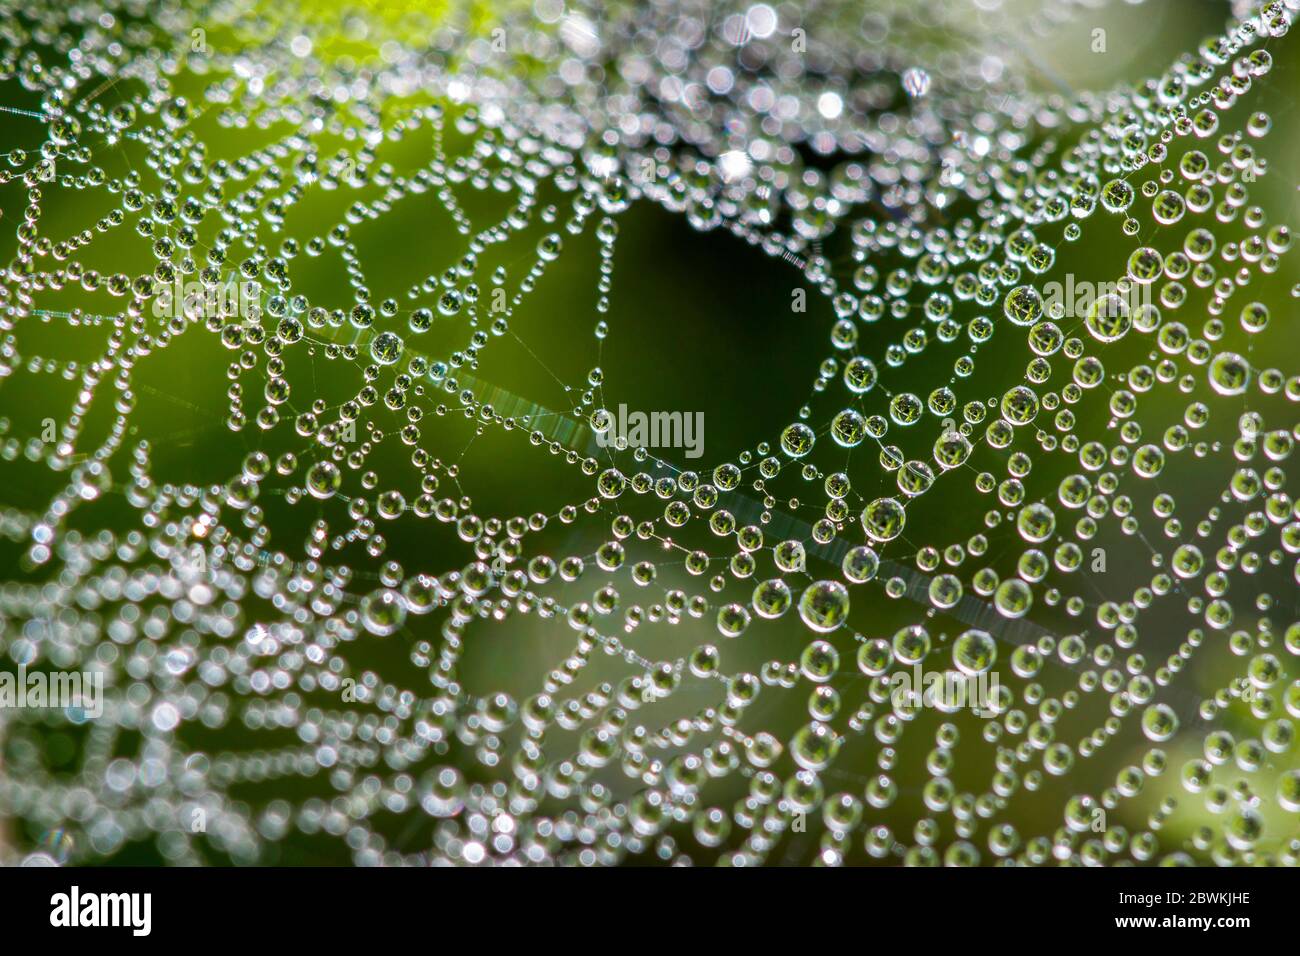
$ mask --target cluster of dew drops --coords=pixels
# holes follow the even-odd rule
[[[1287,491],[1300,382],[1269,335],[1285,323],[1253,290],[1282,277],[1292,234],[1250,198],[1272,172],[1261,148],[1273,121],[1250,103],[1282,50],[1297,2],[1239,3],[1228,26],[1147,80],[1073,98],[1033,93],[1017,61],[989,70],[988,38],[1008,28],[998,4],[836,4],[791,23],[791,5],[666,2],[588,7],[543,0],[503,29],[538,68],[494,66],[494,38],[465,24],[297,23],[286,10],[237,11],[208,24],[179,4],[48,2],[0,11],[0,90],[5,90],[1,228],[17,237],[0,288],[0,454],[10,487],[34,488],[0,510],[0,534],[15,574],[0,589],[0,648],[6,667],[103,673],[104,710],[7,710],[0,718],[0,852],[31,865],[98,862],[146,845],[169,864],[277,862],[295,842],[328,840],[358,865],[876,862],[930,865],[1298,862],[1299,506]],[[615,252],[621,217],[636,204],[656,203],[700,231],[747,242],[820,306],[795,316],[818,354],[809,399],[755,447],[699,468],[665,450],[589,443],[613,427],[618,390],[597,364],[553,416],[492,369],[494,344],[546,335],[524,306],[550,266],[587,231],[598,241],[594,347],[619,332]],[[172,484],[155,472],[156,446],[135,421],[164,395],[136,383],[183,341],[206,337],[229,358],[226,393],[206,405],[228,437],[287,436],[295,451],[249,451],[238,473],[215,485]],[[354,230],[420,195],[435,196],[461,258],[374,303]],[[478,640],[509,660],[509,633],[532,618],[567,647],[527,697],[461,682],[462,655]],[[479,514],[459,466],[465,432],[499,432],[519,450],[518,515]],[[1000,677],[983,715],[936,711],[891,693],[891,674],[914,669]],[[1044,289],[1090,240],[1124,252],[1120,274],[1075,276],[1113,288],[1077,311]],[[316,302],[293,285],[296,267],[320,257],[343,266],[352,302]],[[15,409],[42,377],[74,383],[51,438]],[[357,197],[322,234],[293,234],[293,208],[328,190]],[[356,664],[371,643],[397,644],[423,677],[411,683]],[[530,506],[531,487],[562,473],[590,494],[547,514]],[[453,543],[406,567],[389,557],[387,527]],[[88,265],[107,246],[147,248],[151,272],[102,274]],[[258,290],[253,303],[168,298],[177,281],[215,291],[233,278]],[[1141,557],[1139,574],[1094,573],[1100,541]],[[578,554],[539,545],[559,524],[598,536]],[[485,227],[466,211],[473,191],[501,197],[506,214]],[[402,171],[380,158],[386,145],[420,143],[423,166]],[[803,707],[795,731],[765,724],[771,697]],[[761,641],[779,655],[748,671],[727,652]],[[92,526],[98,502],[125,502],[131,525]],[[212,148],[253,134],[269,143],[229,161]],[[1078,14],[1070,0],[1046,0],[1035,29]],[[94,296],[98,310],[49,306],[68,288]],[[696,635],[681,658],[662,652],[667,628]],[[421,345],[435,325],[464,343],[449,353]],[[326,54],[338,32],[373,56]],[[804,378],[770,385],[801,403]],[[528,242],[492,271],[479,260]],[[285,507],[310,529],[276,527]],[[886,609],[912,622],[885,632]]]

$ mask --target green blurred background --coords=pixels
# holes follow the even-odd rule
[[[644,202],[620,216],[609,314],[596,312],[599,252],[592,228],[573,238],[511,320],[511,334],[493,338],[474,377],[570,417],[591,369],[603,369],[605,406],[704,412],[705,459],[688,462],[680,450],[658,452],[681,468],[711,467],[777,437],[805,403],[825,422],[843,402],[836,388],[813,394],[818,365],[830,354],[831,311],[823,298],[812,294],[806,314],[790,312],[791,290],[806,284],[797,270],[722,232],[700,234],[679,217]],[[208,485],[229,480],[249,452],[303,451],[289,415],[269,434],[251,422],[236,434],[226,425],[226,365],[236,358],[216,337],[194,328],[138,366],[131,438],[150,441],[156,481]],[[1063,26],[1050,40],[1006,37],[1036,67],[1028,79],[1039,90],[1095,90],[1159,74],[1170,61],[1222,27],[1228,5],[1207,0],[1153,0],[1140,6],[1118,2]],[[549,514],[591,496],[591,481],[561,459],[529,446],[525,432],[484,432],[456,412],[424,418],[424,446],[460,467],[458,485],[480,515]],[[467,248],[433,195],[407,197],[386,214],[351,229],[373,302],[394,296],[408,310],[407,288],[454,264]],[[505,624],[471,624],[460,677],[473,695],[500,688],[523,700],[571,649],[573,633],[563,621],[514,616]],[[1296,73],[1294,58],[1278,54],[1276,67],[1230,115],[1243,123],[1248,110],[1267,110],[1276,126],[1260,147],[1272,168],[1250,191],[1274,223],[1295,221]],[[979,740],[980,720],[924,713],[909,728],[898,753],[899,798],[887,811],[868,810],[868,822],[888,824],[905,842],[919,817],[925,754],[941,717],[963,728],[952,782],[978,793],[987,785],[993,747]],[[769,659],[795,660],[809,638],[792,615],[776,623],[757,622],[741,641],[719,641],[711,614],[674,627],[643,622],[629,642],[654,660],[673,660],[705,641],[722,644],[724,671],[757,670]],[[1145,745],[1132,718],[1122,737],[1037,793],[1016,792],[1007,814],[1025,837],[1054,831],[1068,796],[1110,787],[1119,768],[1139,762]],[[0,410],[11,436],[35,436],[46,418],[63,423],[75,398],[75,382],[17,367],[0,385]],[[850,713],[867,681],[853,666],[853,632],[886,637],[923,614],[918,604],[886,599],[878,583],[855,591],[850,626],[833,636],[845,663],[835,683]],[[381,528],[406,572],[440,573],[472,560],[450,524],[398,520]],[[442,613],[410,618],[399,638],[354,643],[348,650],[354,676],[369,668],[414,689],[428,684],[407,655],[412,642],[439,644]],[[986,503],[960,477],[943,499],[909,513],[908,539],[941,547],[982,531]],[[304,343],[286,354],[293,412],[321,396],[332,407],[356,393],[360,363],[330,360]],[[1114,279],[1131,247],[1114,221],[1089,223],[1083,241],[1059,249],[1054,278]],[[1275,321],[1256,345],[1287,373],[1299,340],[1294,323],[1295,262],[1284,256],[1282,270],[1248,290],[1272,309]],[[26,318],[12,332],[20,354],[86,362],[101,351],[106,330]],[[951,358],[936,347],[900,369],[885,369],[879,352],[903,330],[889,318],[863,328],[858,350],[879,360],[883,386],[926,393],[944,380]],[[345,528],[344,503],[306,500],[292,507],[270,492],[259,499],[274,537],[267,546],[295,554],[318,516]],[[271,242],[322,234],[355,202],[381,192],[373,187],[309,192]],[[42,234],[60,238],[88,227],[117,199],[103,192],[49,188],[40,222]],[[353,301],[336,250],[315,258],[300,255],[289,264],[294,290],[327,307],[349,308]],[[998,393],[1020,378],[1029,353],[1001,330],[984,352],[966,398]],[[112,241],[97,241],[75,257],[104,274],[151,271],[154,258],[128,222]],[[1095,584],[1107,598],[1126,600],[1138,573],[1150,575],[1145,550],[1111,530],[1093,545],[1107,547],[1110,568]],[[40,510],[59,486],[58,476],[20,456],[3,464],[3,504]],[[767,689],[745,717],[746,731],[768,730],[784,741],[807,719],[804,693]],[[531,545],[555,556],[591,554],[607,533],[611,515],[585,516],[569,527],[556,520]],[[214,159],[232,160],[276,139],[281,130],[222,129],[211,109],[191,126]],[[874,773],[880,744],[869,735],[851,736],[824,781],[828,789],[859,792]],[[376,325],[402,332],[409,348],[439,359],[466,344],[472,331],[462,317],[438,320],[425,336],[407,334],[405,312]],[[1213,502],[1231,467],[1213,457],[1172,478],[1188,515]],[[296,743],[291,731],[247,731],[233,724],[222,731],[184,737],[198,751],[267,749]],[[339,840],[297,834],[268,850],[267,863],[345,863],[349,856]],[[825,471],[846,467],[867,500],[891,486],[893,476],[824,442],[813,457]],[[527,230],[481,256],[480,278],[504,264],[515,280],[548,226],[535,220]],[[720,703],[719,684],[687,677],[683,691],[653,709],[655,726]],[[677,586],[698,592],[708,579],[689,577],[679,561],[641,544],[614,581],[633,600],[627,569],[642,556],[660,564],[654,591]],[[230,795],[256,808],[269,799],[332,795],[323,775],[312,779],[237,786]],[[69,528],[129,530],[138,518],[118,494],[80,508]],[[788,468],[776,483],[780,511],[814,522],[823,496]],[[1203,654],[1177,684],[1208,695],[1235,672],[1224,651]],[[417,477],[391,440],[370,459],[382,483],[415,498]],[[1154,661],[1171,653],[1183,636],[1182,611],[1166,622],[1144,618],[1139,649]],[[406,172],[428,162],[427,131],[378,148],[376,161]],[[387,819],[375,823],[404,852],[427,844],[433,823],[419,814]],[[76,765],[79,730],[50,726],[38,732],[51,770]],[[38,308],[110,314],[122,301],[67,290],[42,294]],[[510,198],[460,187],[456,197],[475,224],[497,221]],[[34,119],[0,116],[6,149],[39,147],[43,131]],[[0,543],[0,579],[31,581],[47,573],[23,565],[24,541]],[[813,857],[820,826],[784,835],[774,863]],[[0,187],[6,262],[13,256],[12,224],[25,199],[20,182]],[[1143,829],[1162,792],[1151,789],[1115,810],[1130,831]],[[450,757],[471,781],[504,779],[509,769],[479,767],[470,748],[453,742]],[[1014,530],[993,531],[986,562],[1009,574],[1016,558]],[[581,678],[582,687],[628,675],[625,663],[598,654]],[[748,783],[734,775],[706,787],[703,802],[729,808]],[[95,156],[113,177],[142,162],[137,143]],[[604,577],[590,572],[577,582],[548,590],[562,603],[589,599]],[[1123,370],[1150,346],[1131,338],[1104,354],[1109,370]],[[107,402],[95,401],[81,443],[89,448],[112,422]],[[1144,399],[1144,415],[1171,422],[1185,399]],[[1062,720],[1061,740],[1085,733],[1102,718],[1095,710]],[[695,521],[674,540],[719,553],[703,523]],[[598,778],[622,798],[640,788],[611,765]],[[844,236],[826,243],[842,281],[853,271]],[[357,553],[355,591],[364,593],[381,563]],[[1220,822],[1187,798],[1178,828]],[[263,368],[243,376],[249,419],[258,407]],[[357,14],[415,23],[401,4],[384,3]],[[1177,796],[1177,770],[1190,755],[1170,746],[1170,769],[1159,782]],[[33,98],[11,82],[3,86],[0,104],[31,109]],[[1004,455],[981,445],[971,463],[1000,474]],[[1033,618],[1062,634],[1071,626],[1065,616],[1039,606]],[[1051,694],[1071,685],[1075,675],[1047,669],[1040,679]],[[155,862],[154,848],[134,845],[111,862]],[[1075,407],[1080,418],[1106,415],[1102,393]],[[205,80],[181,74],[176,87],[198,102]],[[275,612],[251,598],[244,609],[246,625]],[[239,31],[212,30],[210,44],[249,42]],[[1053,489],[1061,474],[1034,472],[1031,489]],[[132,96],[130,81],[102,94],[105,105]],[[303,10],[348,21],[332,4],[303,4]],[[1236,416],[1217,416],[1212,426],[1230,439]],[[733,582],[719,598],[747,593],[763,571],[747,584]],[[1091,52],[1097,27],[1107,30],[1107,52]],[[1294,832],[1296,821],[1273,818],[1279,838]],[[559,203],[562,223],[570,197],[554,192],[542,201]],[[131,754],[139,739],[124,733],[116,747]],[[16,824],[19,846],[42,838]],[[452,135],[446,149],[453,158],[468,142]],[[557,757],[565,736],[555,731],[547,752]],[[119,488],[125,478],[125,456],[112,465]],[[1199,749],[1199,738],[1185,731],[1175,742]],[[602,318],[611,328],[603,343],[592,332]],[[909,564],[910,552],[891,549],[884,556]],[[211,215],[201,228],[207,240],[219,225]],[[1176,228],[1152,244],[1182,242]],[[1195,331],[1207,315],[1180,316]],[[412,3],[430,23],[440,11]],[[1284,575],[1273,593],[1294,594]],[[494,20],[489,3],[480,7],[484,26]],[[852,862],[868,862],[859,840]],[[788,753],[774,770],[792,772]],[[507,731],[505,753],[520,730]]]

